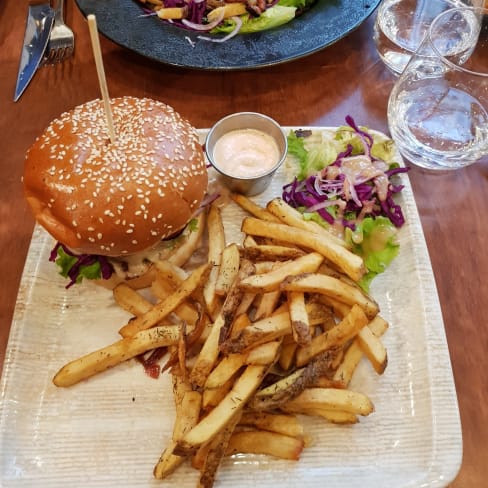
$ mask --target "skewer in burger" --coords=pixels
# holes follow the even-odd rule
[[[105,278],[112,286],[121,279],[133,277],[145,271],[152,258],[165,258],[191,231],[188,225],[198,211],[206,192],[208,179],[203,150],[195,130],[190,124],[169,106],[155,100],[125,97],[112,99],[111,104],[116,140],[112,143],[109,137],[102,100],[91,101],[63,114],[52,122],[27,152],[23,178],[25,195],[37,221],[58,241],[50,257],[61,267],[61,273],[69,279],[68,287],[86,278],[94,279]]]

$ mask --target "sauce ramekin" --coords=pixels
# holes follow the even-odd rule
[[[212,166],[218,173],[221,180],[231,191],[250,196],[256,195],[262,192],[267,188],[276,172],[284,162],[287,152],[287,139],[279,124],[274,120],[266,115],[254,112],[238,112],[227,116],[219,120],[210,130],[207,135],[205,143],[205,149],[208,160]],[[214,151],[216,142],[225,134],[231,131],[240,130],[245,129],[253,129],[267,134],[273,138],[276,143],[279,154],[278,160],[265,172],[257,171],[256,175],[248,176],[236,176],[220,168],[214,157]]]

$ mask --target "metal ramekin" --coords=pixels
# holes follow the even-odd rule
[[[250,196],[256,195],[264,191],[270,183],[275,173],[284,162],[287,152],[287,139],[279,124],[268,116],[259,113],[251,112],[239,112],[227,116],[218,121],[211,129],[207,135],[205,145],[206,154],[209,161],[218,173],[221,180],[231,191]],[[257,175],[256,177],[238,177],[227,174],[218,167],[213,158],[214,147],[217,140],[228,132],[240,129],[254,129],[259,130],[273,137],[277,143],[280,153],[280,157],[276,164],[266,173]]]

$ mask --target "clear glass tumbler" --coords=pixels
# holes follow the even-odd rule
[[[466,166],[488,156],[488,8],[454,8],[439,14],[432,23],[424,40],[393,87],[388,104],[388,123],[392,137],[403,156],[416,165],[431,169],[454,169]]]
[[[468,6],[481,7],[484,0],[383,0],[378,8],[374,28],[374,36],[377,52],[386,66],[396,75],[400,74],[422,41],[431,23],[438,14],[450,8]]]

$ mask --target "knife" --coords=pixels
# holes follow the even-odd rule
[[[39,66],[45,52],[48,42],[54,19],[54,11],[48,2],[35,5],[29,5],[23,44],[20,61],[14,99],[14,103],[18,100],[30,82]]]

